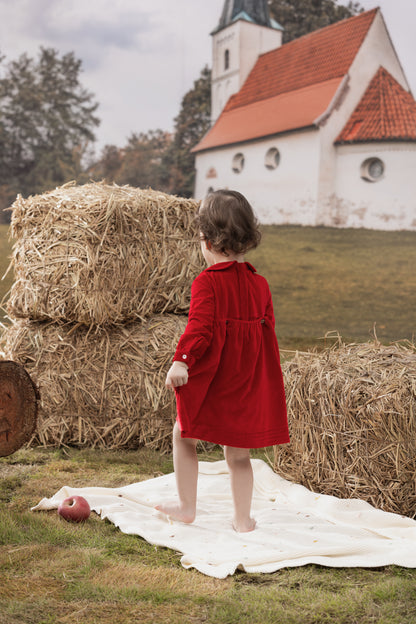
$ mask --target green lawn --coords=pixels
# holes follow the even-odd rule
[[[282,348],[306,348],[323,344],[323,338],[327,332],[339,332],[346,342],[363,342],[372,338],[374,325],[379,340],[385,343],[404,339],[412,340],[416,334],[416,232],[387,232],[363,230],[281,226],[264,227],[263,241],[258,249],[250,253],[249,258],[260,272],[269,280],[274,300],[278,338]]]

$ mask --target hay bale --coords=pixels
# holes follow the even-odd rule
[[[292,444],[275,452],[275,468],[285,477],[303,484],[312,490],[345,498],[358,498],[366,500],[378,508],[412,517],[416,515],[416,346],[410,343],[383,346],[378,343],[352,344],[347,345],[340,343],[320,353],[297,353],[295,357],[283,365]]]
[[[5,330],[2,338],[4,355],[25,367],[39,388],[40,398],[37,431],[32,439],[33,443],[56,446],[69,445],[111,449],[134,448],[144,445],[163,450],[170,448],[172,428],[176,412],[174,394],[165,388],[164,381],[177,342],[186,325],[187,318],[183,316],[157,315],[144,322],[115,327],[91,329],[81,325],[17,321]]]
[[[71,183],[44,194],[23,199],[20,195],[12,206],[11,236],[15,239],[12,257],[15,278],[6,307],[8,314],[14,318],[29,318],[33,320],[60,320],[100,325],[122,323],[164,313],[184,314],[188,312],[190,297],[190,285],[202,268],[194,216],[199,203],[194,200],[179,198],[158,191],[137,189],[132,187],[94,183],[78,186]]]

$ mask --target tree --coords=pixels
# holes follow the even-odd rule
[[[94,129],[100,122],[95,115],[98,104],[93,101],[93,95],[82,87],[79,80],[81,61],[76,59],[72,52],[59,57],[57,50],[40,48],[39,58],[35,60],[24,54],[8,65],[0,82],[0,189],[8,189],[8,195],[37,193],[70,180],[79,178],[83,170],[83,160],[95,138]]]
[[[173,142],[167,151],[163,160],[163,165],[169,173],[169,192],[185,197],[191,197],[194,191],[195,173],[194,162],[195,158],[191,151],[209,129],[211,118],[211,71],[206,65],[201,72],[200,77],[195,81],[192,89],[186,93],[182,100],[180,112],[173,122],[175,122]]]
[[[199,142],[210,126],[210,106],[211,71],[205,67],[191,89],[183,97],[180,111],[174,121],[174,134],[172,135],[159,129],[137,134],[132,134],[124,148],[119,149],[115,146],[105,146],[99,160],[88,172],[93,179],[105,179],[109,182],[113,181],[119,184],[128,184],[138,187],[150,187],[188,198],[193,195],[195,178],[194,157],[190,150]]]
[[[89,176],[96,180],[104,179],[108,182],[114,182],[143,188],[150,187],[161,190],[167,190],[168,186],[169,173],[163,165],[163,159],[172,141],[171,135],[161,130],[151,130],[146,133],[132,134],[124,148],[120,149],[113,145],[108,145],[104,147],[99,161],[89,169]]]
[[[123,157],[123,150],[114,145],[106,145],[102,150],[99,161],[92,165],[88,171],[90,178],[97,180],[105,179],[107,182],[111,182],[115,181],[122,165]]]
[[[171,135],[159,129],[144,133],[132,134],[128,141],[127,145],[123,151],[123,156],[121,166],[116,176],[115,180],[119,183],[128,184],[139,187],[150,187],[164,191],[167,187],[168,174],[162,164],[163,158],[171,142]]]
[[[316,30],[357,14],[365,10],[361,7],[359,2],[350,0],[346,6],[338,4],[338,0],[270,0],[269,4],[271,16],[284,27],[283,42],[285,43]]]

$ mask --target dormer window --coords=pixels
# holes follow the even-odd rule
[[[226,49],[224,55],[224,70],[228,70],[229,69],[230,61],[230,53],[229,49]]]

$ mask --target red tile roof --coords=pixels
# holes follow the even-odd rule
[[[346,19],[292,41],[272,51],[260,56],[255,66],[239,92],[231,97],[224,110],[230,110],[260,100],[339,77],[344,76],[348,71],[379,9],[373,9],[354,17]]]
[[[233,144],[295,129],[299,129],[313,126],[314,122],[329,106],[343,78],[336,78],[325,82],[249,104],[245,106],[223,112],[213,127],[205,136],[193,151],[201,151],[222,145]]]
[[[311,125],[316,118],[326,111],[341,79],[348,71],[379,9],[374,9],[339,22],[304,36],[260,56],[240,91],[230,98],[216,123],[192,151],[196,152],[233,142],[239,142]],[[290,98],[281,96],[291,94]]]
[[[401,140],[416,141],[416,102],[411,94],[405,89],[381,66],[370,83],[361,100],[343,130],[337,138],[335,143],[352,143],[372,141]]]

